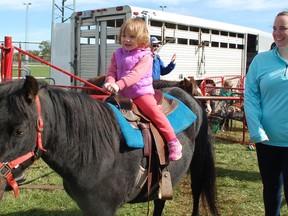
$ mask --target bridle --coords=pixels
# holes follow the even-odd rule
[[[18,168],[20,164],[21,164],[28,160],[28,159],[32,159],[32,163],[38,159],[39,157],[39,150],[45,152],[47,150],[43,148],[42,143],[42,134],[44,125],[43,120],[41,116],[41,111],[40,100],[38,95],[35,95],[35,100],[37,108],[37,115],[38,113],[37,122],[37,131],[36,146],[34,150],[34,151],[29,152],[26,154],[19,157],[12,161],[8,162],[0,162],[0,177],[2,176],[1,175],[5,178],[7,182],[12,188],[14,192],[15,197],[18,197],[18,185],[12,174],[12,170]]]

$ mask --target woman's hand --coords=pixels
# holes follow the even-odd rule
[[[174,65],[175,64],[176,58],[176,54],[174,53],[171,59],[171,61]]]
[[[104,85],[104,89],[109,92],[112,93],[117,93],[119,90],[119,86],[115,83],[105,83]]]

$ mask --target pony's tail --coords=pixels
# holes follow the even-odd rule
[[[206,115],[203,110],[203,121],[199,132],[196,138],[195,143],[195,150],[192,161],[191,166],[191,186],[193,195],[194,205],[199,205],[199,200],[201,196],[204,208],[208,203],[208,208],[212,215],[218,215],[218,212],[216,204],[217,197],[216,192],[216,180],[214,154],[214,141],[212,133],[208,125],[208,120]]]

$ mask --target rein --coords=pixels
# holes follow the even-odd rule
[[[12,170],[18,168],[20,164],[24,163],[26,161],[31,158],[33,159],[33,162],[38,159],[38,150],[40,150],[44,152],[47,150],[43,148],[42,141],[42,134],[44,125],[43,120],[41,116],[41,109],[40,100],[38,95],[35,96],[35,100],[37,107],[37,115],[38,113],[37,122],[37,130],[36,147],[34,151],[29,152],[25,155],[21,156],[14,160],[10,162],[0,162],[0,172],[6,180],[7,182],[12,188],[14,192],[15,197],[18,197],[18,185],[12,174]]]

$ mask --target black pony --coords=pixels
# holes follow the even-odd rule
[[[37,82],[35,78],[27,76],[25,80],[19,80],[0,84],[0,170],[2,174],[0,178],[0,197],[3,196],[5,185],[10,184],[16,190],[14,178],[24,171],[34,160],[40,157],[56,172],[63,178],[63,184],[66,191],[77,204],[85,216],[100,215],[111,216],[116,214],[117,209],[126,203],[145,202],[149,199],[154,201],[154,215],[161,215],[166,201],[158,199],[158,185],[156,180],[152,181],[151,194],[147,195],[147,186],[142,187],[141,191],[135,195],[135,184],[141,168],[145,162],[142,149],[134,149],[126,147],[122,134],[113,112],[109,105],[102,101],[95,100],[85,94],[61,89]],[[177,185],[187,172],[191,173],[191,185],[194,202],[193,207],[193,215],[199,215],[199,200],[202,195],[203,201],[208,203],[208,208],[213,215],[217,215],[216,200],[214,156],[211,135],[208,131],[208,126],[205,114],[195,99],[179,88],[171,88],[164,91],[184,102],[197,116],[197,120],[187,129],[177,136],[183,146],[183,156],[180,160],[169,163],[168,168],[171,174],[173,188]]]

